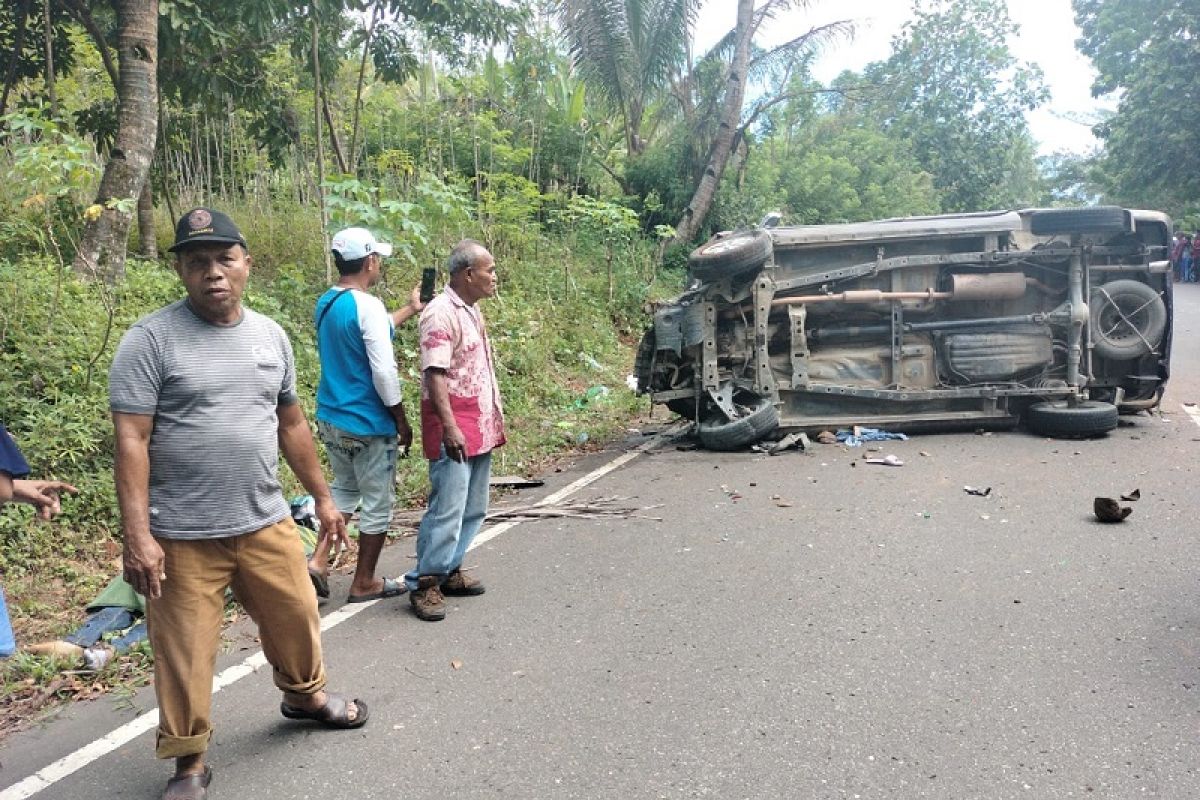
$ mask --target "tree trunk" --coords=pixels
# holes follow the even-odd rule
[[[372,7],[370,20],[366,28],[354,102],[353,124],[348,156],[352,167],[357,171],[358,155],[358,139],[360,128],[360,116],[365,77],[365,71],[370,51],[370,46],[375,28],[379,19],[380,8],[377,4]]]
[[[324,159],[322,135],[321,105],[322,87],[320,76],[320,66],[318,42],[319,38],[315,3],[311,9],[312,14],[311,27],[311,54],[314,84],[314,101],[313,118],[316,146],[317,185],[316,189],[317,199],[320,209],[320,216],[322,247],[325,257],[326,282],[332,282],[333,268],[328,236],[328,214],[324,201]]]
[[[55,75],[53,42],[54,30],[51,18],[50,0],[44,0],[43,7],[43,16],[45,31],[45,80],[50,110],[51,118],[58,118],[58,106]]]
[[[321,102],[323,115],[329,131],[331,147],[340,170],[344,174],[348,174],[350,171],[347,160],[344,154],[331,111],[327,94],[322,88],[321,93]]]
[[[138,206],[139,255],[143,258],[149,260],[157,260],[158,256],[155,226],[152,187],[148,174],[139,193]]]
[[[676,233],[673,243],[687,243],[693,240],[703,225],[711,209],[719,183],[729,160],[735,136],[739,126],[744,98],[751,41],[754,33],[753,20],[754,0],[738,0],[736,39],[733,57],[726,82],[726,92],[717,134],[709,151],[708,162],[695,191],[676,228]]]
[[[141,193],[153,156],[157,134],[157,44],[158,0],[114,0],[118,22],[117,45],[119,62],[118,107],[118,126],[114,144],[107,161],[95,202],[101,209],[99,214],[86,223],[74,264],[75,270],[82,275],[99,277],[113,283],[123,276],[128,234],[136,200]]]

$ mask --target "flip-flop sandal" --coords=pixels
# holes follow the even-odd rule
[[[325,598],[330,597],[330,589],[327,577],[319,571],[309,567],[308,572],[311,582],[318,597]]]
[[[403,595],[407,590],[407,586],[401,581],[394,579],[385,577],[383,580],[383,589],[378,592],[361,595],[349,595],[347,599],[347,603],[361,603],[366,602]]]
[[[161,800],[205,800],[207,793],[207,789],[212,777],[212,768],[206,765],[203,773],[186,775],[169,779]]]
[[[369,711],[366,703],[358,698],[348,701],[342,694],[327,692],[327,703],[319,709],[311,711],[289,705],[285,702],[281,702],[280,707],[281,714],[286,718],[294,720],[310,720],[318,722],[327,727],[337,729],[352,729],[362,727],[369,719]],[[349,719],[348,714],[350,701],[356,706],[357,714],[354,719]]]

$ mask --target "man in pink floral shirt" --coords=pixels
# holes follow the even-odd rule
[[[493,362],[493,355],[478,301],[496,294],[497,281],[494,258],[481,243],[467,238],[455,246],[448,259],[449,285],[425,307],[420,320],[422,383],[421,420],[424,455],[429,459],[431,491],[417,537],[417,566],[405,576],[415,614],[424,621],[438,621],[445,617],[444,595],[469,596],[484,594],[484,584],[461,571],[462,559],[487,515],[491,451],[505,443],[501,402]]]

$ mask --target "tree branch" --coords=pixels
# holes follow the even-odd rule
[[[117,67],[113,61],[110,53],[110,49],[103,34],[87,7],[77,0],[65,0],[67,8],[79,21],[93,40],[99,52],[105,69],[115,89],[118,85],[119,75]]]

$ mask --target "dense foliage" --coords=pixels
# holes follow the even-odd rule
[[[1200,90],[1196,80],[1200,65],[1200,3],[1195,0],[1128,0],[1118,3],[1095,0],[1072,0],[1083,35],[1078,46],[1094,60],[1098,73],[1092,92],[1099,95],[1120,91],[1118,113],[1096,127],[1096,133],[1105,143],[1105,151],[1094,174],[1112,201],[1154,208],[1167,208],[1178,215],[1198,216],[1200,188]]]

